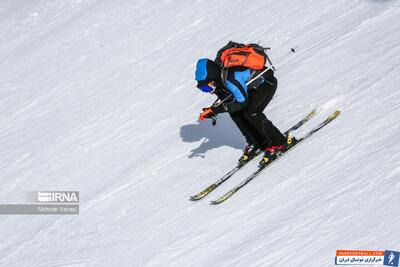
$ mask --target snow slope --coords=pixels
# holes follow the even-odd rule
[[[398,140],[400,117],[400,6],[398,1],[372,0],[340,1],[220,1],[169,1],[40,0],[34,1],[13,0],[0,2],[0,162],[1,174],[0,203],[19,203],[25,201],[29,192],[49,190],[80,190],[80,216],[1,216],[0,266],[333,266],[336,249],[399,250],[400,214],[400,146]],[[199,111],[215,99],[195,89],[194,68],[198,57],[214,57],[218,48],[230,40],[261,43],[272,48],[270,56],[276,66],[279,83],[278,93],[264,112],[283,131],[314,107],[319,107],[319,115],[296,134],[301,135],[335,109],[343,110],[339,119],[297,148],[223,204],[211,207],[208,203],[242,180],[256,167],[252,164],[204,200],[194,203],[187,199],[231,168],[240,156],[244,141],[227,116],[222,116],[216,127],[196,121]]]

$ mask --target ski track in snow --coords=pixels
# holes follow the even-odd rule
[[[58,1],[42,0],[29,2],[16,0],[0,3],[0,166],[1,172],[0,203],[22,203],[32,191],[61,190],[80,190],[80,216],[1,216],[0,266],[334,266],[335,249],[399,250],[400,166],[400,147],[397,141],[400,119],[400,33],[400,5],[395,1],[313,1],[295,3],[287,1],[260,1],[252,5],[244,1],[228,3],[221,1],[128,1],[78,0]],[[245,141],[226,115],[222,115],[216,127],[196,121],[199,111],[214,99],[197,91],[193,79],[196,60],[201,57],[214,57],[217,50],[229,41],[258,42],[271,47],[270,56],[277,69],[278,92],[264,113],[283,131],[317,106],[318,115],[294,133],[300,137],[336,109],[343,111],[338,119],[296,148],[221,205],[211,207],[208,203],[236,185],[256,168],[257,162],[251,163],[203,200],[190,203],[189,197],[217,179],[233,166],[240,155]]]

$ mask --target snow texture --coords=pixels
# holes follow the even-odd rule
[[[39,0],[33,1],[12,0],[0,2],[0,133],[1,203],[24,202],[29,192],[51,190],[80,190],[80,214],[76,216],[55,216],[2,215],[0,223],[0,266],[333,266],[336,249],[400,250],[400,144],[397,140],[400,122],[400,4],[395,0],[311,1],[172,1]],[[337,120],[298,147],[223,204],[214,207],[208,204],[242,180],[255,169],[257,163],[251,164],[202,201],[192,203],[187,199],[218,178],[235,165],[245,141],[226,115],[221,116],[216,127],[196,121],[201,108],[210,105],[214,98],[195,89],[194,72],[196,60],[201,57],[214,58],[217,50],[231,40],[242,42],[258,42],[271,47],[270,56],[277,69],[278,92],[264,113],[281,129],[285,130],[316,106],[319,114],[296,133],[300,137],[335,109],[343,111]]]

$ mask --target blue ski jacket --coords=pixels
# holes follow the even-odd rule
[[[214,62],[206,58],[198,60],[196,68],[195,78],[199,84],[206,83],[209,81],[215,81],[217,84],[217,88],[216,93],[219,98],[223,99],[230,95],[233,97],[224,105],[227,111],[231,113],[241,110],[247,106],[248,102],[248,91],[249,89],[246,83],[250,78],[251,74],[251,69],[244,67],[235,67],[224,70],[222,74],[220,67]]]

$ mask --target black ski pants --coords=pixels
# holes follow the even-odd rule
[[[269,80],[263,82],[257,89],[249,90],[248,97],[248,105],[242,110],[229,114],[246,139],[247,143],[255,145],[262,149],[272,145],[275,146],[281,145],[286,143],[286,138],[273,124],[266,116],[263,111],[272,99],[277,89],[277,79],[273,76],[268,79]]]

